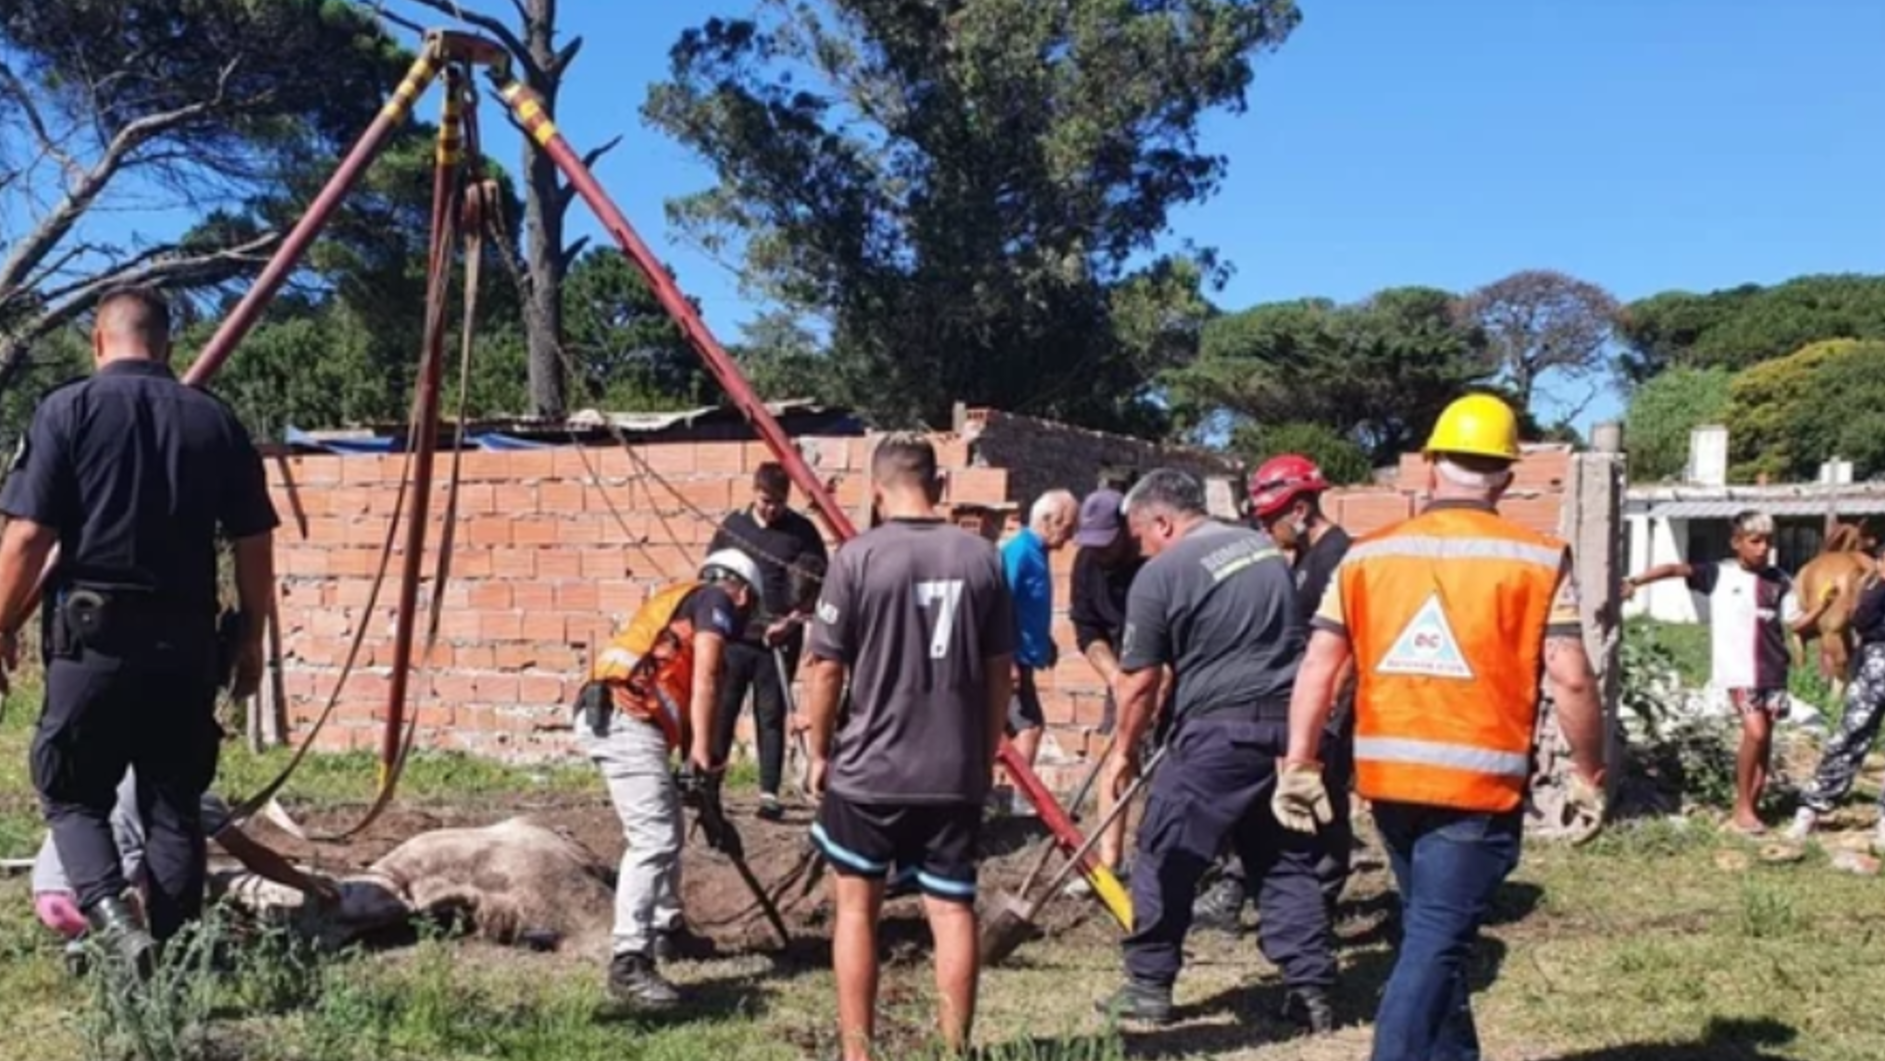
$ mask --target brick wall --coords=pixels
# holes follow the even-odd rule
[[[1007,469],[1011,500],[1024,507],[1047,490],[1065,487],[1081,497],[1097,487],[1099,474],[1103,468],[1125,468],[1143,471],[1162,466],[1178,468],[1205,480],[1214,516],[1233,516],[1236,496],[1244,471],[1239,463],[1208,451],[1149,443],[1139,439],[1093,431],[1055,422],[984,409],[962,411],[958,428],[975,463]]]
[[[567,710],[593,652],[659,586],[690,575],[722,517],[748,500],[752,470],[771,456],[759,442],[653,442],[634,449],[659,480],[620,446],[463,454],[452,565],[436,650],[426,670],[413,675],[408,709],[418,711],[418,745],[519,760],[566,754],[570,737]],[[373,615],[365,607],[403,472],[403,456],[317,455],[270,457],[268,479],[283,522],[277,552],[286,711],[291,737],[300,737],[332,692],[353,637],[367,623],[360,659],[319,745],[328,750],[377,748],[393,663],[392,614],[403,550],[398,542]],[[1058,637],[1064,662],[1041,686],[1056,748],[1078,755],[1098,718],[1104,690],[1077,651],[1065,615],[1071,548],[1054,556]],[[935,436],[948,478],[946,498],[958,523],[994,539],[1012,527],[1020,496],[1011,469],[971,463],[968,441],[949,433]],[[860,517],[867,512],[866,468],[873,438],[809,436],[796,442],[843,507]],[[440,458],[430,510],[429,548],[437,546],[450,457]],[[1078,453],[1064,449],[1059,458],[1072,466]]]
[[[1353,535],[1368,533],[1414,515],[1426,497],[1427,469],[1419,454],[1403,455],[1391,485],[1333,491],[1324,500],[1324,511]],[[1531,447],[1516,467],[1514,483],[1499,506],[1502,514],[1531,529],[1553,535],[1563,534],[1560,524],[1563,496],[1571,468],[1572,452],[1567,446]]]

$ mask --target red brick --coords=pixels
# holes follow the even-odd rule
[[[538,550],[535,557],[535,577],[547,580],[573,579],[583,576],[582,550],[572,546],[560,546],[555,548]]]
[[[528,579],[537,577],[539,570],[538,564],[539,550],[532,547],[513,547],[494,550],[492,554],[492,577],[507,579]]]
[[[466,606],[479,609],[507,609],[513,606],[512,586],[508,583],[497,581],[480,581],[470,587]]]
[[[337,483],[341,481],[340,458],[324,455],[295,457],[287,459],[288,480],[300,486]]]
[[[570,481],[545,482],[538,489],[538,511],[546,515],[564,517],[580,514],[584,511],[584,501],[585,489],[580,482]]]
[[[519,679],[515,674],[481,674],[473,679],[477,702],[501,705],[513,704],[517,702],[519,690]]]
[[[528,611],[523,614],[519,639],[528,642],[546,642],[559,643],[564,641],[567,627],[562,614],[558,612],[546,611]]]
[[[625,579],[605,579],[597,581],[598,599],[598,609],[604,612],[612,613],[629,614],[639,607],[645,598],[644,592],[639,584]]]
[[[416,721],[421,730],[434,729],[448,729],[457,725],[457,714],[454,707],[443,704],[429,704],[419,708],[416,715]]]
[[[550,449],[515,451],[508,453],[507,470],[510,477],[515,480],[533,481],[550,479],[555,476],[555,451]]]
[[[497,451],[469,451],[462,454],[461,477],[462,482],[501,482],[510,479],[508,465],[505,459],[507,454]]]
[[[474,641],[481,637],[481,616],[488,613],[470,609],[449,610],[441,616],[440,636],[455,641]]]
[[[534,546],[555,545],[557,541],[557,526],[561,521],[554,518],[535,516],[528,516],[514,520],[511,532],[513,543],[520,546]]]
[[[568,647],[559,645],[537,644],[532,665],[536,669],[556,674],[575,675],[580,667],[580,661],[576,653]]]
[[[302,538],[311,543],[330,545],[346,543],[347,539],[347,521],[332,517],[321,517],[308,519]]]
[[[552,471],[554,478],[560,480],[579,481],[589,476],[588,466],[594,461],[592,456],[587,464],[584,458],[590,456],[586,451],[587,447],[575,445],[560,446],[553,451]]]
[[[432,646],[431,651],[423,656],[423,665],[431,672],[436,674],[451,670],[456,666],[456,653],[452,645],[443,640],[441,634],[441,640]],[[420,644],[419,651],[424,651],[424,645]]]
[[[277,545],[276,552],[277,577],[324,577],[329,574],[330,554],[324,550],[296,547],[284,548]]]
[[[598,545],[604,541],[604,524],[596,518],[587,516],[573,516],[560,519],[556,522],[557,545]]]
[[[969,467],[969,445],[967,440],[956,434],[938,435],[933,441],[937,453],[938,466],[943,469],[963,469]]]
[[[1005,469],[982,467],[969,467],[952,470],[949,474],[947,496],[951,502],[992,504],[1006,501],[1008,488],[1007,473]]]
[[[743,443],[738,442],[704,442],[695,445],[695,471],[704,474],[727,475],[736,476],[745,471]]]
[[[465,536],[466,543],[473,545],[495,546],[508,545],[512,540],[512,520],[508,515],[494,514],[494,515],[474,517],[468,520]]]
[[[345,518],[364,516],[372,514],[374,490],[355,486],[326,489],[319,493],[305,492],[300,510],[304,516],[329,515]],[[313,511],[318,506],[321,512]]]
[[[595,580],[560,583],[556,587],[555,594],[556,608],[561,611],[571,611],[594,612],[601,608],[600,591]]]
[[[514,611],[497,611],[475,612],[479,616],[478,635],[481,640],[493,642],[514,641],[520,640],[522,636],[523,614]]]
[[[539,645],[535,643],[522,642],[497,645],[494,652],[494,669],[502,672],[513,673],[537,666],[537,662],[541,654]]]
[[[349,608],[361,608],[367,605],[372,589],[372,580],[357,578],[349,578],[330,583],[327,588],[333,591],[332,605]],[[383,589],[382,596],[386,595]]]
[[[744,470],[748,472],[756,470],[760,464],[771,461],[780,461],[779,456],[764,441],[748,441],[743,444],[743,450]]]
[[[534,705],[541,704],[561,704],[564,700],[564,689],[562,679],[545,675],[525,675],[520,678],[518,698],[521,703]]]
[[[504,481],[494,485],[494,502],[496,515],[511,518],[536,514],[539,510],[539,486],[511,481]]]
[[[454,666],[462,671],[489,670],[495,665],[493,646],[481,643],[456,645],[453,650]]]
[[[662,475],[691,474],[697,470],[698,448],[700,444],[688,442],[667,442],[636,446],[630,460],[631,466],[640,469],[643,464]]]
[[[474,700],[476,691],[475,680],[471,675],[457,674],[440,674],[433,684],[433,695],[440,701],[456,705]]]
[[[526,613],[552,611],[555,607],[555,594],[552,585],[537,581],[516,583],[512,585],[513,608]]]
[[[460,485],[458,512],[461,517],[490,515],[497,512],[495,486],[487,483],[464,483]]]

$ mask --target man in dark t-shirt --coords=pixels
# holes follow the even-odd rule
[[[1298,610],[1306,626],[1311,621],[1351,543],[1350,535],[1321,511],[1320,497],[1330,486],[1318,466],[1304,456],[1287,454],[1266,461],[1250,478],[1251,517],[1290,557]],[[1348,793],[1352,771],[1352,708],[1354,687],[1351,675],[1342,679],[1341,690],[1324,738],[1325,780],[1332,804],[1332,819],[1315,837],[1321,848],[1316,868],[1326,901],[1332,910],[1348,879],[1353,844]],[[1217,880],[1198,900],[1195,923],[1233,934],[1241,932],[1241,915],[1249,890],[1241,862],[1231,855],[1223,860]]]
[[[943,521],[934,507],[941,490],[934,449],[921,435],[889,435],[877,446],[872,463],[873,486],[884,523],[844,545],[832,560],[814,616],[805,712],[810,726],[810,785],[822,799],[812,837],[833,868],[836,917],[833,946],[844,1057],[851,1061],[868,1058],[874,1027],[877,921],[892,865],[915,875],[935,941],[944,1040],[958,1053],[968,1041],[979,969],[975,902],[978,829],[1009,702],[1015,637],[1013,606],[993,544]],[[840,723],[838,700],[848,673],[852,702]]]
[[[1147,561],[1130,588],[1117,687],[1120,716],[1111,774],[1118,786],[1139,773],[1139,743],[1151,717],[1163,667],[1171,668],[1173,684],[1168,762],[1152,783],[1131,878],[1134,924],[1124,943],[1127,983],[1101,1006],[1118,1017],[1161,1023],[1171,1018],[1173,984],[1180,970],[1198,882],[1227,841],[1263,887],[1259,943],[1266,956],[1283,970],[1289,1001],[1318,1032],[1333,1025],[1327,997],[1336,971],[1327,909],[1315,878],[1315,842],[1280,825],[1268,805],[1279,761],[1287,749],[1288,704],[1307,629],[1297,605],[1293,578],[1281,551],[1269,537],[1253,529],[1213,522],[1206,512],[1202,484],[1182,472],[1159,468],[1141,479],[1124,501],[1128,525]]]
[[[750,688],[752,694],[755,738],[760,775],[759,817],[777,821],[784,815],[779,797],[783,768],[786,726],[786,692],[783,681],[796,672],[803,643],[803,629],[794,610],[793,575],[823,568],[828,554],[817,528],[806,516],[788,507],[791,480],[781,464],[766,461],[754,472],[752,505],[727,517],[712,539],[710,550],[739,549],[755,560],[762,575],[759,604],[739,636],[727,644],[713,744],[715,762],[724,762],[731,752],[741,708]]]

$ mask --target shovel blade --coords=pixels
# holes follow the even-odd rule
[[[990,967],[998,964],[1039,932],[1031,922],[1032,906],[1015,895],[1004,893],[996,898],[991,911],[986,917],[980,941],[980,960],[983,967]]]

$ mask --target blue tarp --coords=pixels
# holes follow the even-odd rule
[[[285,428],[283,441],[286,445],[300,449],[315,450],[338,454],[382,454],[404,452],[403,439],[395,437],[319,438],[293,426]],[[466,437],[468,448],[485,450],[504,451],[555,448],[557,444],[526,439],[495,432],[470,433]],[[449,443],[449,435],[440,441]]]

